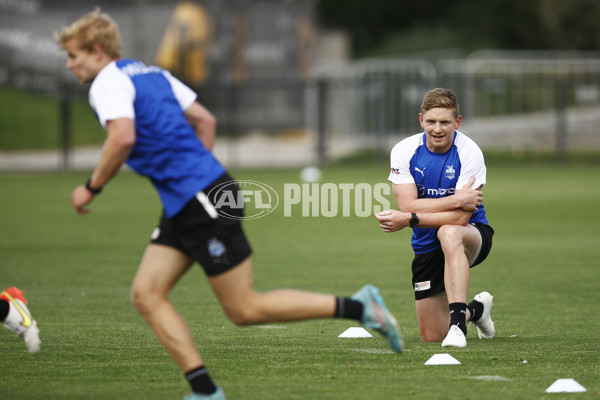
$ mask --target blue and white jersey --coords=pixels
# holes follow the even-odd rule
[[[388,180],[395,184],[415,184],[418,190],[418,198],[438,198],[453,195],[456,189],[460,189],[475,175],[475,181],[471,188],[476,188],[486,184],[486,168],[482,152],[475,142],[461,132],[455,131],[454,141],[451,148],[446,153],[433,153],[426,147],[426,133],[421,133],[408,137],[395,145],[391,153],[391,170]],[[415,227],[413,231],[411,244],[415,253],[420,254],[426,253],[440,247],[437,237],[437,229]],[[472,215],[470,223],[478,222],[488,224],[484,208],[482,204]]]
[[[122,59],[109,63],[97,76],[90,87],[89,102],[105,130],[107,121],[119,118],[129,118],[135,121],[136,141],[126,164],[138,173],[149,178],[157,190],[167,216],[173,217],[200,191],[226,172],[210,151],[205,148],[196,136],[194,128],[190,125],[184,115],[184,111],[191,106],[196,99],[196,94],[167,71],[155,66],[147,66],[138,60]]]

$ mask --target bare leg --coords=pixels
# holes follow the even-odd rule
[[[470,272],[469,261],[478,249],[481,242],[481,236],[478,230],[472,226],[444,225],[438,231],[438,237],[441,243],[445,259],[445,270],[444,281],[449,303],[466,303],[468,294],[470,279]]]
[[[204,364],[197,350],[187,323],[175,308],[168,298],[170,292],[178,280],[188,271],[193,261],[189,257],[173,248],[165,246],[151,244],[147,248],[132,287],[131,299],[136,308],[151,328],[159,341],[183,373]]]
[[[438,237],[441,243],[445,258],[445,267],[444,281],[446,292],[439,295],[416,301],[417,318],[422,342],[441,342],[448,332],[450,320],[449,313],[449,303],[467,303],[467,299],[470,280],[470,272],[469,261],[475,254],[481,242],[481,236],[476,228],[472,226],[444,225],[438,231]],[[470,312],[467,308],[466,321],[471,319]]]
[[[312,293],[295,290],[277,290],[265,293],[257,293],[253,286],[253,276],[251,259],[248,258],[234,268],[216,277],[210,277],[209,281],[227,316],[237,325],[247,325],[274,322],[294,321],[319,318],[329,318],[334,316],[336,304],[335,296],[322,294]]]
[[[441,342],[448,332],[450,318],[448,308],[448,298],[445,293],[415,301],[419,329],[422,342]]]

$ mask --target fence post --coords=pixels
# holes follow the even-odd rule
[[[377,95],[378,101],[378,120],[376,134],[376,141],[375,145],[376,151],[376,157],[379,162],[385,160],[385,155],[384,144],[386,135],[388,131],[387,121],[389,116],[387,112],[387,92],[392,85],[391,82],[385,82],[384,78],[380,78],[380,83],[378,83],[378,91]]]
[[[60,86],[60,95],[59,106],[60,108],[59,129],[61,161],[60,169],[66,171],[70,169],[70,158],[71,136],[71,104],[69,83],[63,82]]]
[[[317,159],[318,166],[326,163],[326,144],[327,98],[327,83],[325,79],[318,79],[317,82],[317,141],[316,145]]]
[[[566,111],[567,103],[567,83],[563,80],[559,80],[556,85],[556,161],[563,164],[567,158],[567,109]]]

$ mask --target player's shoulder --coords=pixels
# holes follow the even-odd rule
[[[98,74],[92,83],[89,90],[89,101],[93,108],[101,104],[109,103],[114,101],[114,93],[117,92],[128,93],[132,96],[135,96],[135,89],[129,77],[122,72],[118,67],[115,61],[112,61],[103,68]]]
[[[100,70],[94,79],[92,83],[91,87],[97,86],[103,81],[110,79],[110,77],[116,74],[120,74],[115,61],[112,61],[109,63]]]
[[[462,132],[456,131],[455,145],[461,158],[470,157],[479,158],[483,159],[483,152],[474,140]]]
[[[90,91],[94,91],[100,89],[120,84],[128,79],[126,75],[122,72],[118,66],[116,61],[112,61],[103,68],[97,75],[90,87]]]
[[[461,131],[456,131],[456,135],[455,142],[456,146],[459,147],[463,146],[467,147],[471,146],[472,147],[479,147],[473,139]]]
[[[413,152],[420,146],[424,144],[423,135],[425,134],[422,132],[407,137],[396,143],[392,149],[392,153],[404,153],[408,152],[409,153]]]
[[[456,131],[455,145],[460,149],[460,148],[471,149],[479,149],[479,147],[475,141],[470,137],[464,133],[460,131]]]

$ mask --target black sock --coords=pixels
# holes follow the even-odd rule
[[[217,389],[204,366],[202,366],[197,368],[186,373],[185,376],[189,383],[193,392],[203,394],[210,394],[214,393]]]
[[[361,321],[362,317],[363,309],[363,304],[359,301],[348,298],[340,297],[336,297],[336,303],[335,318],[344,318],[353,319]]]
[[[470,311],[471,315],[470,321],[474,322],[478,321],[481,317],[483,312],[484,307],[483,304],[475,300],[474,300],[468,304],[467,307]]]
[[[1,301],[0,299],[0,321],[4,321],[7,316],[9,312],[9,305],[8,301],[2,299]]]
[[[464,303],[452,303],[449,305],[450,313],[450,326],[456,325],[462,330],[465,335],[467,334],[466,321],[466,315],[467,305]]]

